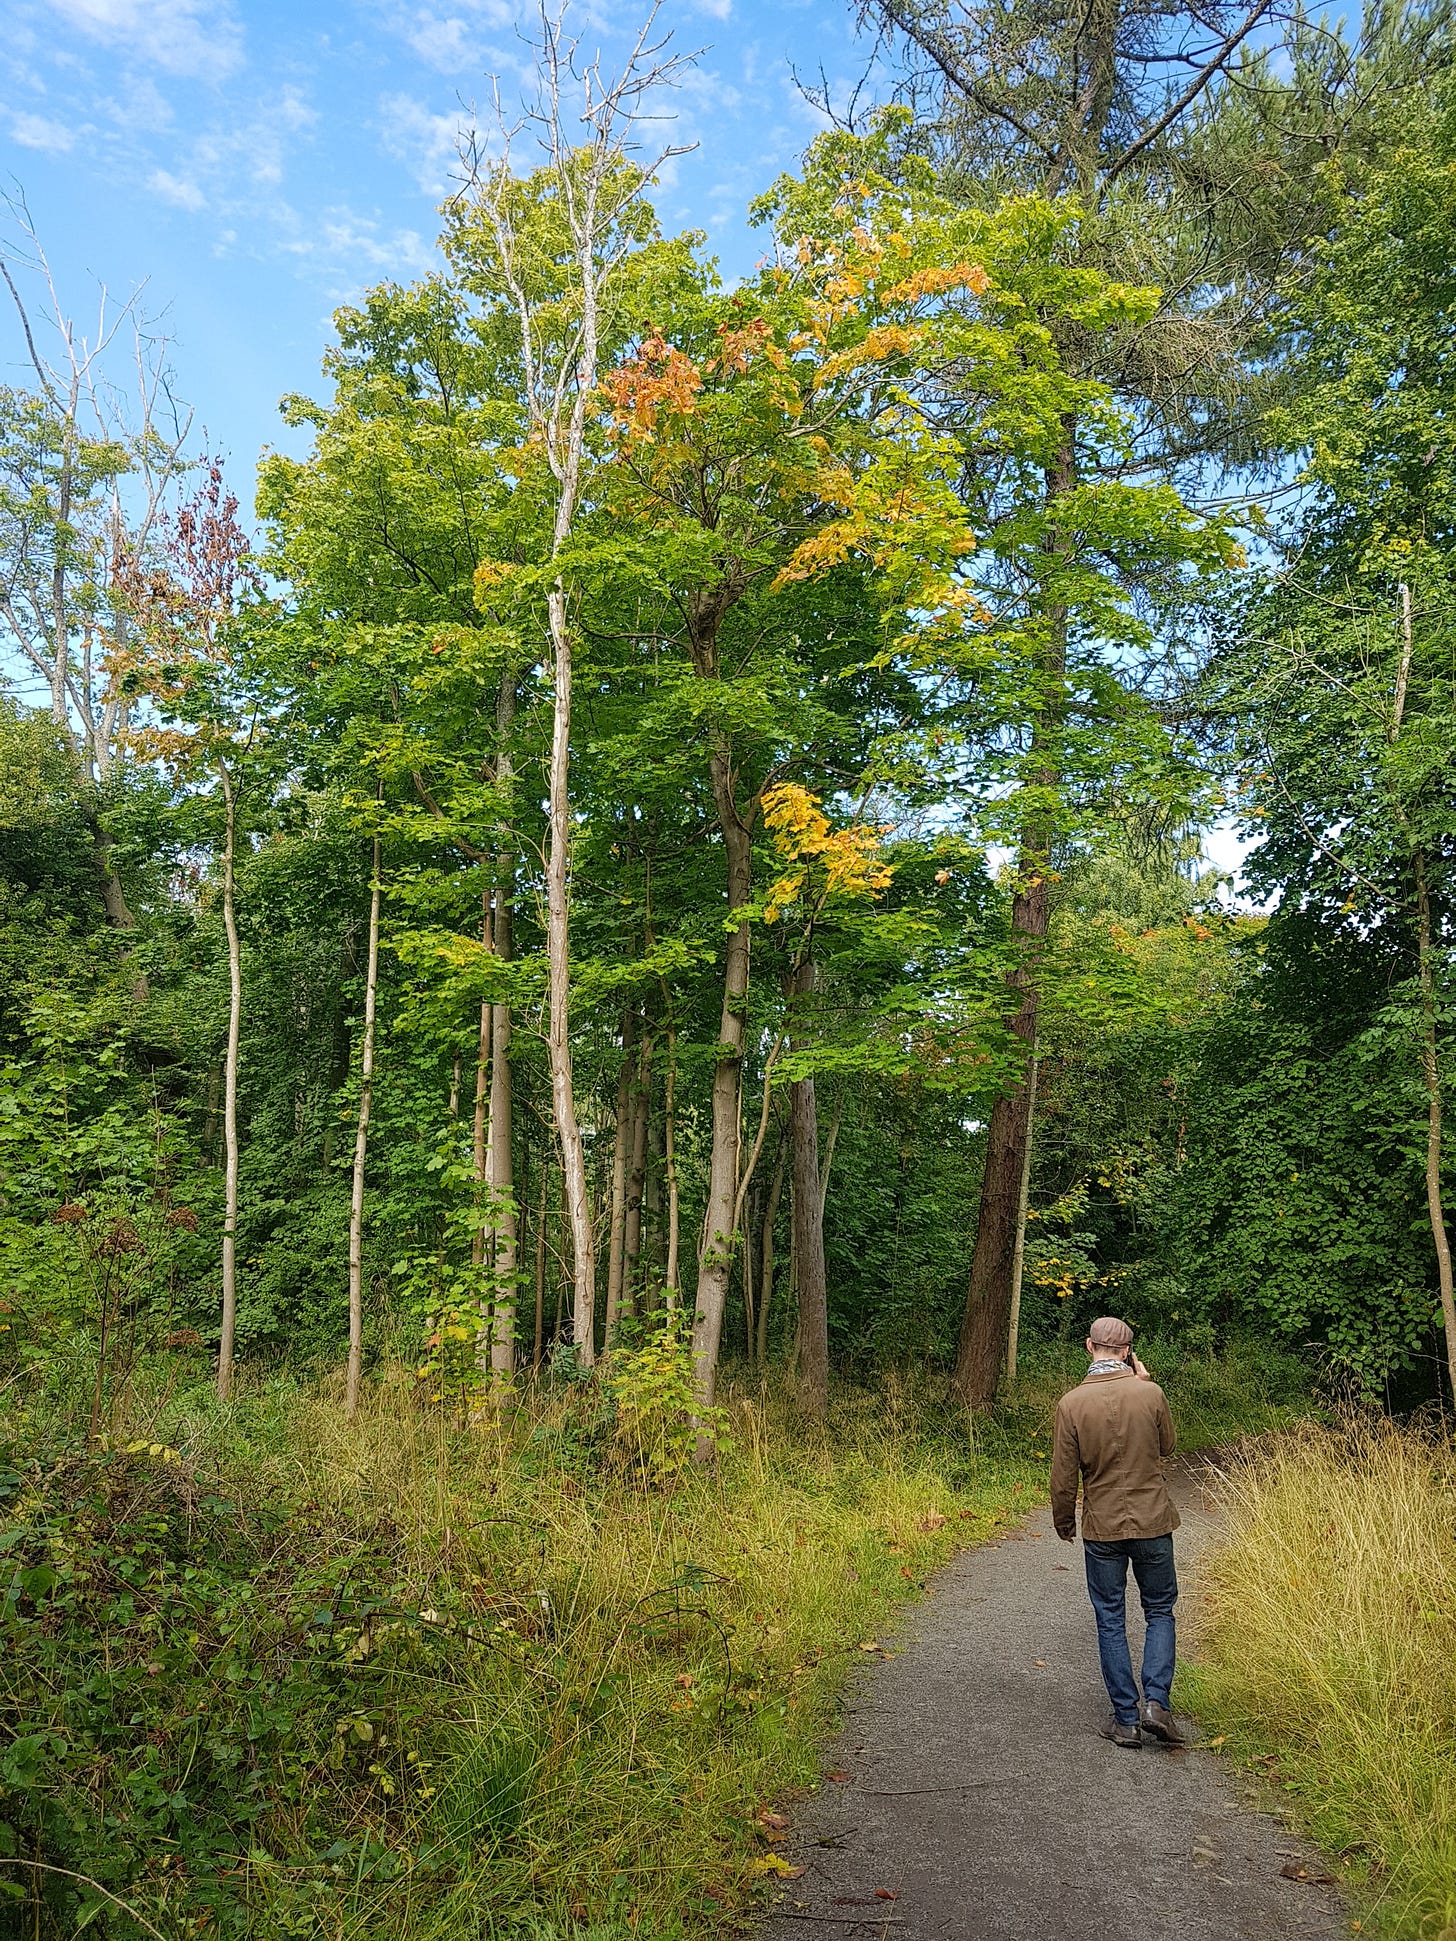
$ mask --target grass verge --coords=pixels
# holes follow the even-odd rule
[[[728,1926],[781,1871],[770,1803],[813,1783],[849,1665],[883,1649],[896,1610],[950,1554],[1041,1499],[1054,1398],[1085,1366],[1034,1365],[1008,1407],[979,1422],[896,1380],[838,1391],[826,1426],[806,1425],[771,1382],[727,1384],[725,1454],[709,1473],[685,1471],[642,1443],[643,1421],[681,1422],[672,1367],[645,1351],[633,1377],[531,1390],[469,1423],[422,1404],[412,1376],[382,1375],[349,1423],[331,1386],[255,1376],[226,1410],[172,1358],[141,1366],[99,1445],[84,1438],[91,1371],[80,1348],[32,1392],[12,1385],[0,1407],[5,1599],[0,1604],[0,1932],[54,1941],[86,1931],[106,1941],[234,1936],[377,1941],[685,1941]],[[1243,1363],[1158,1358],[1188,1440],[1266,1426],[1284,1411]]]
[[[1271,1441],[1231,1471],[1228,1541],[1206,1567],[1209,1594],[1199,1663],[1182,1689],[1188,1700],[1241,1758],[1281,1787],[1301,1825],[1339,1861],[1360,1904],[1364,1931],[1406,1941],[1456,1937],[1456,1459],[1447,1440],[1435,1434],[1372,1417],[1325,1429],[1312,1424]]]

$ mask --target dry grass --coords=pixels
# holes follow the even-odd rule
[[[817,1780],[820,1746],[846,1675],[936,1565],[1041,1494],[1043,1469],[1030,1452],[973,1453],[962,1417],[927,1428],[921,1407],[897,1388],[841,1393],[825,1430],[806,1425],[771,1388],[728,1395],[731,1447],[716,1470],[656,1489],[626,1470],[595,1391],[547,1389],[468,1427],[418,1407],[407,1376],[370,1385],[359,1418],[349,1424],[331,1395],[255,1393],[222,1424],[212,1412],[173,1431],[184,1448],[211,1443],[225,1469],[288,1489],[358,1528],[386,1520],[413,1557],[413,1601],[476,1613],[480,1643],[462,1642],[449,1719],[420,1743],[432,1794],[413,1801],[409,1845],[425,1859],[413,1880],[345,1885],[334,1913],[339,1941],[465,1941],[699,1941],[773,1880],[775,1831],[754,1817],[763,1806]]]
[[[1230,1538],[1208,1567],[1209,1592],[1202,1664],[1192,1679],[1194,1702],[1240,1749],[1285,1788],[1298,1816],[1325,1848],[1343,1859],[1359,1897],[1366,1899],[1365,1932],[1456,1941],[1456,1457],[1444,1436],[1364,1417],[1331,1430],[1309,1426],[1272,1440],[1229,1476]]]

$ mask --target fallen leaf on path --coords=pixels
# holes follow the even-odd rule
[[[790,1824],[789,1818],[766,1807],[758,1810],[754,1816],[755,1822],[762,1828],[778,1830],[786,1830]]]
[[[880,1650],[881,1648],[877,1640],[871,1639],[860,1642],[858,1649],[863,1652],[874,1652]]]
[[[894,1901],[899,1898],[898,1891],[881,1888],[875,1888],[874,1893],[876,1899],[887,1901]]]
[[[849,1783],[852,1777],[850,1772],[842,1770],[828,1772],[827,1777],[833,1783]]]
[[[1037,1668],[1047,1668],[1047,1661],[1041,1660],[1037,1660],[1032,1663]]]
[[[1070,1567],[1063,1564],[1054,1565],[1055,1570],[1060,1571],[1069,1571]]]
[[[1226,1735],[1219,1735],[1207,1741],[1207,1745],[1211,1748],[1221,1747],[1226,1741]]]
[[[760,1875],[772,1875],[785,1879],[797,1879],[803,1875],[805,1868],[792,1866],[778,1854],[769,1853],[756,1858],[751,1864],[751,1872]]]
[[[1315,1884],[1337,1884],[1335,1876],[1326,1872],[1315,1872],[1301,1862],[1289,1861],[1280,1870],[1281,1876],[1288,1879]]]

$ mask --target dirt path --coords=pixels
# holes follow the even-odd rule
[[[1331,1941],[1352,1931],[1333,1886],[1283,1877],[1284,1866],[1321,1864],[1278,1824],[1243,1801],[1212,1752],[1155,1747],[1123,1752],[1097,1736],[1108,1709],[1097,1668],[1094,1623],[1082,1573],[1081,1547],[1058,1542],[1044,1510],[1008,1536],[953,1561],[892,1643],[897,1655],[865,1672],[850,1695],[844,1732],[830,1750],[828,1770],[846,1772],[799,1808],[787,1856],[806,1869],[761,1928],[766,1941],[869,1941]],[[1176,1541],[1184,1619],[1197,1598],[1197,1561],[1216,1520],[1195,1479],[1184,1473],[1174,1489],[1184,1521]],[[1141,1620],[1131,1621],[1135,1664],[1141,1650]]]

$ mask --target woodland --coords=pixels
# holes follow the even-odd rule
[[[8,1595],[0,1670],[0,1915],[17,1935],[702,1935],[777,1868],[754,1803],[803,1773],[836,1681],[827,1640],[864,1625],[1039,1477],[1042,1385],[1068,1372],[1093,1314],[1124,1313],[1213,1439],[1318,1393],[1401,1415],[1450,1407],[1456,1350],[1444,1140],[1455,856],[1456,96],[1444,0],[1374,6],[1345,26],[1278,0],[978,6],[867,0],[868,84],[756,204],[761,268],[725,282],[700,234],[663,234],[651,202],[684,63],[659,14],[612,72],[552,13],[537,26],[538,94],[504,138],[464,148],[432,272],[341,308],[316,386],[281,402],[291,452],[265,448],[249,510],[237,460],[197,449],[184,358],[133,304],[88,338],[16,199],[3,255],[8,380],[0,389],[0,663],[50,704],[0,688],[0,1358]],[[1208,861],[1211,831],[1242,835],[1239,880]],[[776,1589],[752,1582],[755,1547],[782,1559]]]

